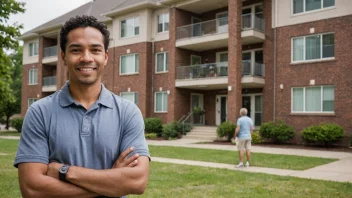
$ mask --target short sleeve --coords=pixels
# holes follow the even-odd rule
[[[133,146],[135,151],[131,152],[130,156],[136,153],[137,153],[141,156],[147,156],[150,160],[150,156],[144,133],[144,121],[142,115],[140,111],[136,105],[128,101],[127,110],[126,108],[124,119],[123,137],[122,138],[120,150],[122,152],[129,148]]]
[[[17,165],[21,163],[30,162],[48,164],[49,160],[49,153],[47,137],[45,131],[43,116],[41,115],[40,111],[32,107],[34,103],[28,110],[25,117],[23,125],[19,144],[14,163],[15,168],[19,166]]]
[[[241,122],[240,117],[237,121],[237,126],[238,126],[242,125],[240,124]]]

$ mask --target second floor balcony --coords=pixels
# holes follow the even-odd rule
[[[49,64],[56,65],[58,58],[58,46],[56,45],[54,46],[44,48],[43,60],[41,61],[45,64]]]
[[[44,92],[55,92],[57,89],[56,80],[56,76],[51,76],[47,77],[43,77],[42,90]]]
[[[209,63],[196,65],[186,66],[182,66],[176,67],[176,87],[182,88],[203,89],[227,89],[228,83],[228,62],[219,62],[215,63]],[[264,86],[265,82],[264,78],[265,68],[264,64],[257,63],[253,64],[244,61],[242,64],[242,77],[241,82],[243,88],[260,88]]]

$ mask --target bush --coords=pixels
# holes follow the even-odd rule
[[[186,135],[186,133],[191,131],[192,127],[193,126],[187,123],[182,123],[184,124],[179,124],[180,129],[179,132],[182,132],[183,135]]]
[[[222,125],[218,126],[217,131],[217,135],[218,137],[222,137],[226,136],[228,141],[230,142],[232,137],[234,136],[235,130],[237,126],[233,123],[229,121],[226,121],[222,123],[220,124]]]
[[[262,139],[258,131],[254,131],[251,137],[252,139],[252,143],[254,144],[258,144],[262,143]]]
[[[260,128],[259,132],[261,136],[261,137],[265,138],[270,139],[277,143],[281,143],[286,142],[293,138],[295,135],[295,133],[294,128],[284,123],[286,122],[283,121],[276,121],[278,122],[273,122],[263,123],[261,127]]]
[[[177,131],[174,123],[169,123],[171,124],[167,124],[163,125],[162,133],[162,137],[166,139],[175,138],[179,137],[178,136],[178,132]]]
[[[157,138],[157,133],[146,133],[145,136],[146,139],[152,139],[152,140]]]
[[[156,134],[160,137],[162,133],[162,122],[160,118],[153,117],[151,118],[146,118],[144,121],[145,125],[145,129],[146,133],[158,133]]]
[[[305,128],[302,132],[302,139],[307,142],[320,143],[324,143],[325,146],[331,145],[331,144],[340,140],[343,139],[343,138],[345,134],[344,129],[340,126],[336,124],[335,124],[324,123],[319,125],[315,125]]]
[[[25,119],[21,118],[15,118],[11,120],[11,126],[15,128],[18,132],[21,132],[22,127],[23,123],[23,120]]]

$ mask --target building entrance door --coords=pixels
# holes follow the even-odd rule
[[[223,122],[227,121],[227,95],[217,95],[216,98],[216,125],[220,125]]]

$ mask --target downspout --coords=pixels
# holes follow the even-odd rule
[[[155,52],[154,48],[155,46],[154,44],[155,38],[153,29],[154,25],[154,20],[152,20],[152,25],[151,29],[152,35],[151,41],[152,39],[152,62],[151,60],[152,64],[152,69],[151,76],[152,80],[151,97],[151,102],[152,100],[151,106],[152,110],[151,111],[151,115],[149,116],[154,117],[154,69],[155,63],[154,50]],[[152,17],[154,17],[154,15],[155,11],[152,12]]]
[[[275,123],[276,119],[276,69],[277,63],[276,59],[277,47],[276,34],[277,36],[277,6],[277,0],[275,0],[275,10],[274,21],[275,19],[274,26],[274,96],[273,113],[273,120]]]

